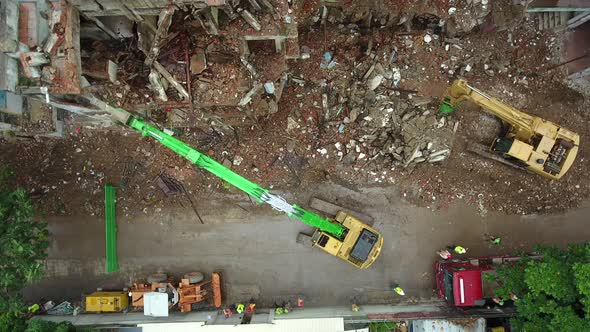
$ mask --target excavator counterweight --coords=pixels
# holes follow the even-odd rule
[[[495,139],[490,148],[490,152],[501,157],[513,166],[526,169],[551,179],[560,179],[570,168],[574,161],[577,154],[579,143],[579,135],[568,130],[554,123],[523,112],[469,85],[465,80],[460,79],[453,82],[446,92],[440,107],[442,114],[450,114],[464,101],[471,101],[509,125],[509,129],[506,134]]]

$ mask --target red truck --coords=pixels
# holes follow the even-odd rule
[[[492,299],[494,290],[498,286],[496,282],[490,281],[485,278],[485,274],[495,274],[496,267],[523,259],[519,256],[495,256],[479,258],[467,259],[440,260],[435,263],[435,274],[437,295],[451,305],[461,307],[482,306]],[[533,259],[540,259],[540,256],[529,255]]]

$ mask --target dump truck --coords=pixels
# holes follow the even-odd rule
[[[454,81],[446,91],[440,106],[442,114],[450,114],[464,101],[470,101],[481,107],[486,111],[499,118],[508,127],[492,143],[489,148],[481,147],[475,143],[471,142],[469,150],[479,155],[493,159],[521,169],[525,169],[551,179],[560,180],[573,164],[578,151],[580,138],[578,134],[568,130],[550,121],[523,112],[481,91],[470,85],[463,79]]]
[[[232,171],[210,157],[176,138],[149,124],[143,119],[121,108],[111,110],[113,119],[147,137],[152,138],[195,165],[215,175],[221,179],[238,188],[261,203],[266,203],[273,208],[301,221],[315,228],[312,239],[314,246],[349,263],[357,268],[362,269],[368,268],[376,259],[380,253],[383,243],[383,238],[379,232],[362,221],[343,211],[339,213],[332,219],[320,216],[297,205],[288,203],[285,199]]]
[[[437,294],[440,298],[445,300],[449,305],[460,307],[468,307],[483,306],[487,304],[491,304],[494,292],[498,285],[492,278],[486,278],[487,274],[495,274],[495,270],[500,266],[507,264],[513,264],[522,260],[522,256],[494,256],[481,258],[463,259],[439,260],[435,262],[435,285]],[[532,255],[527,256],[532,259],[541,259],[540,256]]]

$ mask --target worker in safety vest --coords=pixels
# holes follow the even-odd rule
[[[502,298],[496,297],[492,299],[494,300],[493,301],[501,306],[505,305],[504,304],[504,302]]]
[[[358,312],[360,309],[358,305],[353,303],[352,306],[352,308],[351,308],[353,312]]]
[[[28,307],[28,310],[29,312],[34,314],[35,313],[38,311],[39,311],[40,307],[39,304],[36,303]]]
[[[465,254],[467,252],[467,248],[465,248],[461,246],[456,246],[455,245],[454,250],[457,254]]]
[[[277,307],[275,310],[275,315],[282,315],[284,311],[282,307]]]
[[[238,314],[242,314],[245,308],[245,305],[241,303],[239,303],[236,308],[236,310]]]
[[[403,296],[405,295],[405,293],[401,287],[400,288],[399,284],[395,284],[391,286],[393,291],[395,291],[398,295]]]

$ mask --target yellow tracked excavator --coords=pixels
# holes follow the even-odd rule
[[[496,138],[488,149],[467,148],[478,154],[509,164],[513,166],[531,171],[551,179],[560,179],[571,167],[577,154],[580,140],[579,135],[542,118],[524,113],[481,91],[469,85],[465,80],[460,79],[454,81],[446,92],[440,107],[442,114],[451,114],[463,100],[470,101],[478,105],[488,112],[496,116],[509,126],[505,133]]]

